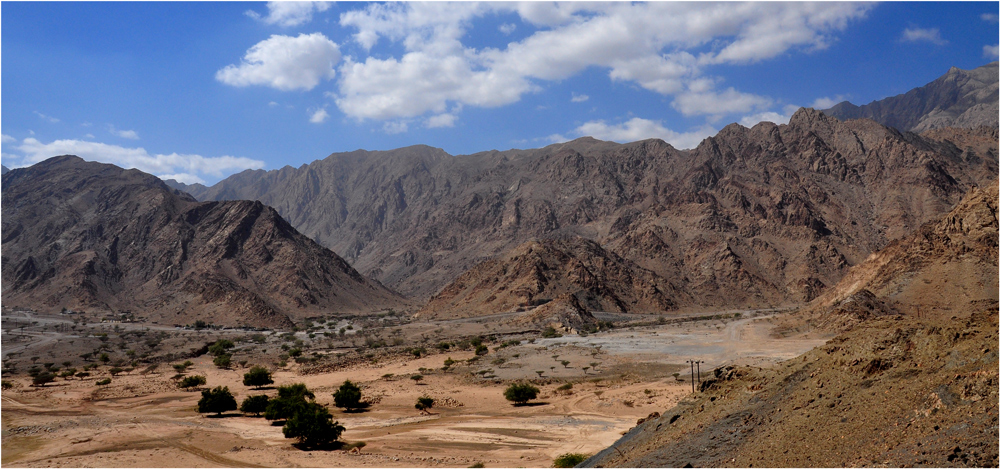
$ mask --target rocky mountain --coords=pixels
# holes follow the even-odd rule
[[[941,466],[953,467],[996,466],[998,462],[998,351],[997,183],[973,191],[946,216],[921,228],[917,233],[889,245],[854,268],[835,286],[816,300],[820,313],[839,321],[846,314],[855,315],[850,329],[824,345],[772,369],[729,366],[718,368],[701,386],[701,391],[680,402],[677,406],[638,425],[612,446],[585,462],[584,467],[681,467],[730,467]],[[854,438],[850,436],[877,434],[877,438]]]
[[[136,170],[125,170],[112,165],[87,162],[73,156],[61,156],[2,175],[2,297],[5,305],[24,305],[39,309],[129,311],[162,323],[193,323],[198,318],[217,325],[288,326],[296,319],[322,314],[372,311],[404,304],[401,297],[361,275],[337,255],[297,232],[270,207],[252,201],[198,202],[185,193],[171,189],[155,177]]]
[[[784,126],[763,122],[750,129],[733,123],[692,150],[678,151],[659,139],[622,144],[585,138],[532,150],[492,151],[454,157],[431,147],[409,147],[387,152],[356,152],[335,154],[299,168],[243,172],[222,181],[198,196],[207,199],[256,199],[274,207],[302,232],[342,255],[358,270],[417,300],[426,300],[478,263],[493,259],[528,241],[577,236],[597,242],[607,251],[662,278],[692,298],[665,296],[684,308],[749,307],[796,303],[813,299],[871,253],[951,209],[969,188],[993,180],[997,172],[996,129],[980,128],[944,135],[903,133],[866,119],[842,122],[812,109],[801,109]]]
[[[998,263],[998,186],[996,182],[984,188],[975,188],[952,210],[940,220],[924,225],[913,235],[896,241],[851,269],[840,282],[810,304],[810,309],[824,315],[856,314],[859,300],[866,303],[859,308],[863,312],[874,311],[883,314],[890,311],[923,317],[936,316],[948,317],[987,307],[995,309],[1000,297]]]
[[[997,127],[1000,113],[998,105],[998,88],[1000,81],[998,74],[998,61],[970,70],[963,70],[953,67],[943,76],[922,87],[916,88],[904,94],[890,97],[860,106],[844,101],[823,112],[840,120],[867,118],[898,129],[918,132],[945,127],[971,128],[980,126]]]
[[[0,175],[5,174],[9,171],[9,170],[10,169],[5,166],[0,165]]]
[[[418,313],[417,317],[436,318],[470,317],[489,312],[496,313],[531,310],[554,301],[572,310],[661,313],[676,309],[678,298],[690,305],[691,299],[671,285],[670,281],[638,266],[603,248],[596,242],[578,237],[527,242],[496,258],[482,262],[460,276],[433,297]],[[539,317],[548,318],[543,312]]]

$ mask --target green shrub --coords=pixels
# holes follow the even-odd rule
[[[347,379],[340,387],[337,392],[333,394],[334,402],[335,406],[339,408],[343,408],[349,412],[355,410],[365,407],[361,401],[362,396],[361,389],[356,385]]]
[[[253,386],[259,389],[263,386],[274,383],[271,372],[262,366],[253,366],[248,372],[244,374],[243,383],[246,386]]]
[[[416,409],[422,412],[427,412],[433,407],[434,403],[434,399],[426,396],[422,396],[417,399],[415,406]]]
[[[508,386],[504,393],[504,398],[515,403],[515,405],[522,405],[535,398],[539,392],[539,388],[526,383],[515,383]]]
[[[558,468],[572,468],[586,460],[588,455],[577,453],[566,453],[559,456],[554,460],[553,467]]]
[[[241,404],[239,410],[244,413],[251,414],[258,416],[265,412],[270,401],[268,396],[264,395],[255,395],[253,396],[247,396]]]
[[[184,389],[203,385],[207,383],[206,376],[195,375],[193,376],[188,376],[184,377],[178,385],[179,387]]]
[[[99,386],[102,386],[107,385],[111,383],[111,378],[103,378],[105,379],[97,380],[95,384]]]
[[[202,397],[198,403],[198,413],[209,413],[214,412],[218,415],[225,411],[237,409],[237,404],[235,399],[227,387],[219,387],[209,390],[202,390]]]
[[[226,369],[230,368],[231,364],[231,354],[222,354],[216,356],[213,360],[214,365],[221,369]]]
[[[302,446],[309,447],[324,446],[336,441],[341,435],[345,428],[332,420],[332,416],[326,408],[314,402],[303,402],[295,405],[282,430],[286,438],[296,438]]]

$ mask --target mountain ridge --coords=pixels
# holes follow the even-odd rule
[[[305,317],[330,312],[366,311],[405,305],[404,300],[375,282],[368,281],[339,257],[297,232],[271,208],[255,201],[201,202],[150,175],[105,164],[86,162],[76,156],[60,156],[3,175],[3,299],[6,304],[29,304],[40,309],[93,309],[116,312],[130,310],[154,320],[170,323],[193,323],[197,318],[221,324],[284,328]]]

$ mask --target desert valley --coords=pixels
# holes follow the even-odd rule
[[[998,63],[970,70],[952,69],[926,86],[859,107],[846,101],[824,110],[799,107],[785,123],[729,124],[691,149],[681,150],[657,138],[623,144],[586,137],[541,147],[454,156],[431,146],[338,153],[299,167],[239,172],[212,185],[191,184],[64,154],[2,175],[2,466],[7,467],[683,467],[998,466],[998,429]],[[255,409],[253,396],[269,398]]]

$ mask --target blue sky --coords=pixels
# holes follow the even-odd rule
[[[623,142],[655,137],[687,149],[729,123],[785,122],[798,106],[826,107],[845,99],[860,105],[923,85],[955,66],[966,70],[997,60],[999,2],[785,3],[433,3],[429,4],[185,2],[3,2],[0,6],[0,119],[3,165],[17,168],[66,152],[189,182],[213,183],[242,169],[298,166],[340,151],[389,149],[416,144],[436,146],[456,155],[494,149],[533,148],[586,135]]]

